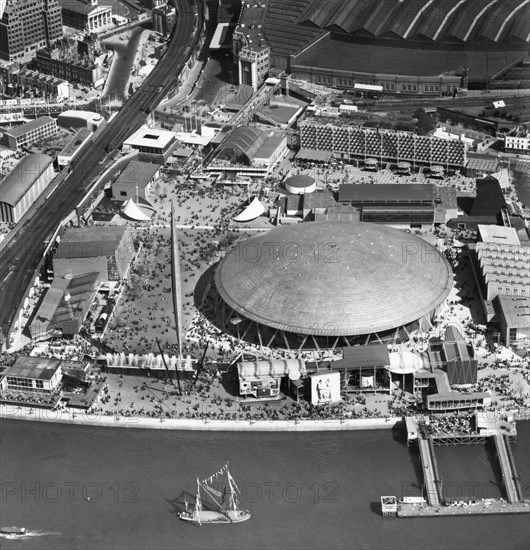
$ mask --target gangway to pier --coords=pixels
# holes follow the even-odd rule
[[[428,440],[421,437],[418,440],[424,479],[427,495],[427,501],[430,506],[440,506],[440,499],[436,483],[436,468],[429,444]]]
[[[519,496],[517,488],[515,472],[510,459],[509,452],[506,446],[509,444],[504,436],[497,434],[494,437],[495,445],[502,474],[503,481],[507,496],[508,503],[514,503],[519,501]]]

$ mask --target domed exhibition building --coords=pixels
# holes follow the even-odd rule
[[[214,305],[214,323],[224,331],[240,339],[269,347],[293,349],[323,349],[373,342],[396,343],[407,339],[412,331],[429,329],[443,308],[453,283],[453,274],[447,259],[432,246],[417,236],[382,225],[358,222],[354,223],[319,221],[279,227],[252,237],[236,245],[217,265],[207,291],[208,302]]]

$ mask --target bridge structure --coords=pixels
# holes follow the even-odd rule
[[[523,499],[522,491],[513,456],[510,445],[509,437],[505,435],[497,434],[493,436],[498,459],[502,475],[503,483],[506,493],[507,499],[509,503],[514,503],[522,501]]]

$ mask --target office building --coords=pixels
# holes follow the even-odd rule
[[[153,27],[155,31],[167,36],[169,35],[176,21],[177,16],[175,7],[170,4],[163,4],[153,8],[152,13],[153,23]]]
[[[14,150],[30,145],[48,137],[54,136],[57,132],[57,127],[56,120],[48,116],[43,116],[19,126],[4,131],[2,139],[2,145]]]
[[[251,86],[255,91],[265,80],[269,71],[269,59],[270,49],[263,33],[262,26],[266,11],[266,7],[264,3],[254,3],[250,4],[246,4],[240,15],[238,23],[234,31],[233,38],[233,54],[238,63],[238,79],[240,85],[246,85]]]
[[[8,0],[0,4],[0,58],[10,61],[18,61],[31,59],[39,49],[49,46],[63,36],[61,8],[57,0]]]

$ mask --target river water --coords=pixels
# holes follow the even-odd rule
[[[448,549],[528,549],[530,542],[529,515],[410,519],[381,518],[379,500],[381,495],[419,494],[417,450],[406,448],[399,430],[300,433],[190,432],[92,427],[3,420],[0,424],[1,525],[25,526],[33,536],[16,539],[0,538],[1,548],[32,549],[237,549]],[[186,499],[192,503],[196,477],[206,478],[220,468],[226,461],[242,492],[242,505],[253,513],[250,520],[242,524],[197,526],[176,519],[176,511]],[[464,497],[471,485],[476,496],[497,496],[499,489],[496,473],[486,447],[435,448],[442,477],[454,497],[458,489]],[[530,494],[530,422],[518,423],[519,439],[513,450],[526,495]]]

